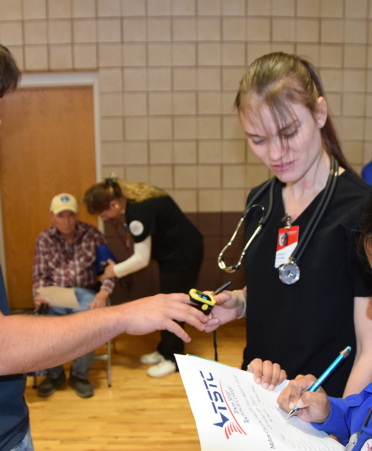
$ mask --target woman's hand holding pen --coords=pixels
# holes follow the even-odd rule
[[[259,384],[265,389],[273,390],[284,381],[287,377],[286,370],[281,369],[280,365],[267,360],[263,362],[260,358],[256,358],[250,362],[246,370],[253,373],[254,381]]]
[[[324,423],[327,419],[330,413],[331,407],[326,393],[321,387],[315,392],[306,391],[317,381],[315,377],[311,375],[299,375],[294,380],[290,381],[288,385],[279,396],[277,401],[280,408],[287,412],[291,411],[296,406],[300,409],[297,414],[302,420],[307,422]]]

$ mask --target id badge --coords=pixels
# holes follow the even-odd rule
[[[277,268],[283,264],[289,263],[289,258],[297,246],[298,242],[299,234],[299,226],[292,226],[290,229],[280,228],[278,234],[276,255],[275,260],[275,268]]]

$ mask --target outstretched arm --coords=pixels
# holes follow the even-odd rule
[[[188,335],[175,321],[186,322],[202,332],[207,318],[202,312],[187,304],[188,298],[183,298],[176,294],[166,295],[160,294],[117,306],[96,309],[62,317],[35,317],[15,315],[11,316],[5,316],[0,313],[0,341],[2,348],[0,355],[0,375],[23,373],[44,368],[48,368],[64,363],[95,349],[119,334],[144,335],[157,330],[169,330],[188,343],[191,339]]]

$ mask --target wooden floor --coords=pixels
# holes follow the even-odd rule
[[[82,399],[66,384],[49,398],[39,398],[32,386],[32,378],[28,378],[28,382],[25,395],[30,411],[32,434],[36,451],[54,450],[73,451],[107,450],[169,450],[190,451],[200,450],[196,427],[179,373],[160,379],[149,378],[146,374],[147,367],[139,363],[139,355],[155,351],[160,335],[155,333],[144,337],[119,336],[115,341],[117,353],[113,355],[112,376],[112,387],[108,389],[106,365],[104,361],[95,360],[90,375],[90,381],[95,389],[95,396],[89,399]],[[219,361],[232,366],[240,366],[245,340],[245,320],[240,320],[231,325],[224,326],[217,334]],[[201,333],[186,327],[193,341],[186,346],[185,352],[214,360],[213,335]],[[106,347],[101,347],[98,352],[104,352]]]

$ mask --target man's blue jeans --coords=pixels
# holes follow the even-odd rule
[[[34,448],[31,436],[31,434],[30,427],[22,442],[12,449],[11,451],[34,451]]]
[[[79,308],[75,309],[71,309],[58,307],[52,307],[49,311],[49,315],[54,316],[62,316],[79,312],[89,310],[89,304],[93,301],[96,294],[95,291],[83,288],[73,288],[79,304]],[[71,368],[71,375],[77,376],[78,378],[87,380],[88,378],[90,368],[94,360],[94,351],[92,351],[80,357],[75,360]],[[60,365],[47,370],[47,376],[52,379],[56,379],[63,373],[63,366]]]

